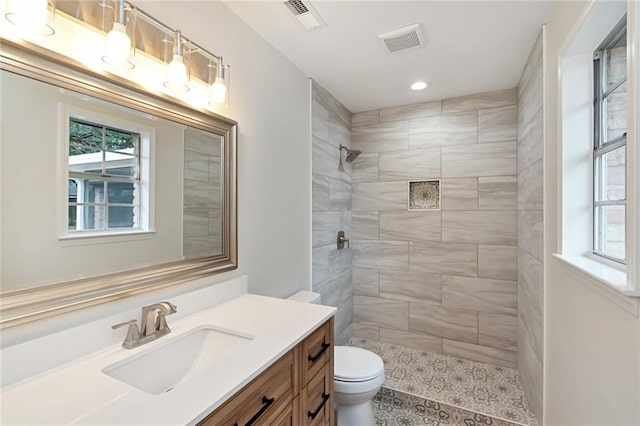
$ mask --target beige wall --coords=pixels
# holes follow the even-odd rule
[[[501,91],[359,113],[353,116],[353,147],[364,152],[353,164],[352,223],[353,227],[354,335],[446,354],[511,366],[516,366],[517,292],[516,218],[517,166],[516,149],[517,127],[517,89]],[[441,211],[407,212],[407,180],[441,179]]]
[[[543,109],[543,33],[541,32],[531,52],[518,86],[518,325],[518,366],[526,396],[532,410],[538,419],[542,419],[543,346]]]
[[[353,312],[352,271],[352,249],[346,247],[338,251],[336,243],[338,231],[343,230],[346,238],[351,238],[351,202],[352,190],[351,181],[352,165],[343,160],[344,171],[338,171],[340,154],[346,159],[346,153],[339,150],[340,144],[351,148],[351,113],[330,94],[313,80],[312,82],[312,138],[313,204],[312,223],[313,291],[322,294],[322,304],[338,307],[335,322],[335,335],[338,344],[346,344],[351,336]]]

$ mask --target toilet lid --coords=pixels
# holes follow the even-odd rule
[[[335,361],[334,362],[334,375],[336,380],[357,382],[370,380],[381,375],[384,371],[384,365],[382,359],[376,354],[370,351],[360,348],[347,346],[336,346],[334,350]]]

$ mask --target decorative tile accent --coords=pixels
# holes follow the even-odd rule
[[[537,425],[536,416],[530,411],[524,396],[518,372],[511,368],[443,355],[421,350],[359,338],[352,338],[349,344],[367,349],[379,355],[384,360],[386,377],[382,392],[374,399],[374,410],[381,425],[506,425],[510,424]],[[451,416],[456,408],[481,413],[482,417],[468,417],[469,413],[464,413],[465,417],[446,417],[446,414],[433,421],[426,414],[445,411]],[[414,423],[415,417],[408,416],[413,412],[418,415],[419,422]],[[429,407],[420,403],[425,399],[429,400]],[[399,392],[411,394],[412,396],[403,395]],[[436,403],[441,409],[436,410]]]
[[[440,210],[440,179],[435,180],[409,181],[408,184],[408,210]]]

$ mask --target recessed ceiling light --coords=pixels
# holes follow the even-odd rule
[[[421,81],[417,81],[412,84],[411,87],[412,90],[417,91],[425,89],[428,85],[428,83]]]

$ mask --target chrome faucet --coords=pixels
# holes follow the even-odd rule
[[[169,302],[160,302],[142,308],[142,318],[141,327],[138,329],[137,320],[126,321],[112,326],[113,330],[128,325],[128,331],[122,346],[126,349],[132,349],[157,339],[167,334],[171,331],[166,321],[166,316],[177,312],[177,307]]]

